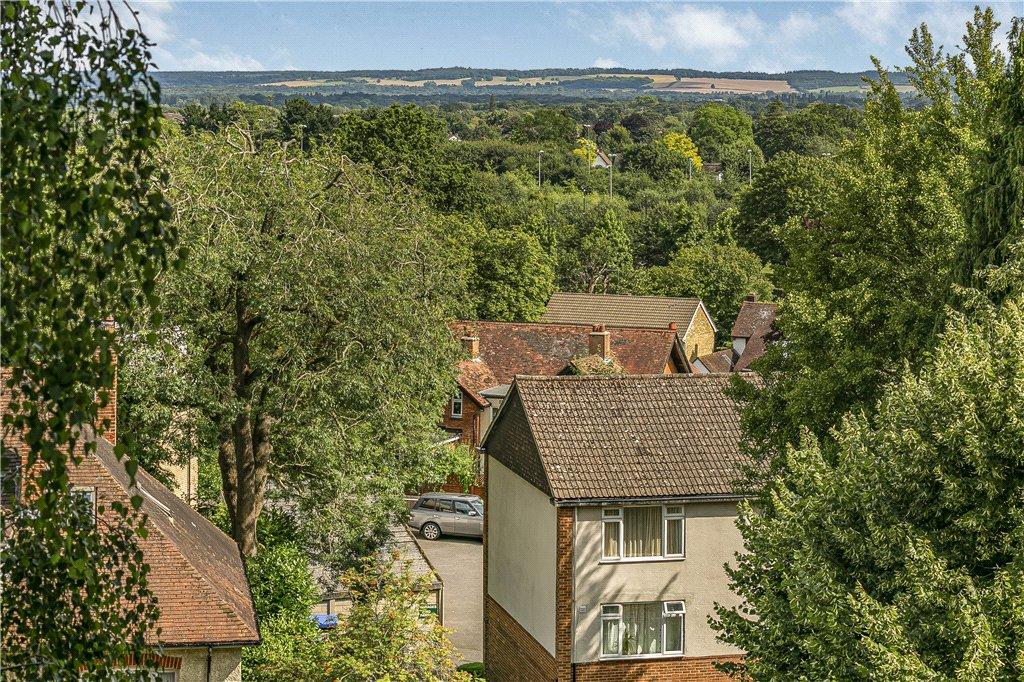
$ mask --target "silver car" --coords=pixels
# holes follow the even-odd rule
[[[436,492],[423,494],[411,510],[409,526],[420,531],[423,537],[429,540],[435,540],[444,535],[455,535],[477,537],[483,537],[483,502],[479,496],[466,494]]]

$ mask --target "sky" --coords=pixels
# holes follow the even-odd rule
[[[158,0],[134,1],[145,33],[156,43],[154,58],[160,70],[302,70],[411,69],[448,66],[495,68],[593,67],[682,68],[776,72],[799,69],[871,70],[870,56],[876,56],[887,66],[907,64],[903,47],[913,28],[926,21],[937,41],[950,49],[961,43],[965,23],[973,14],[973,3],[850,0],[831,2],[697,2],[693,3],[615,2],[302,2]],[[1024,0],[991,4],[1000,22],[1003,41],[1011,16],[1024,14]]]

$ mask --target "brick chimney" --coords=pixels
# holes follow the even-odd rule
[[[597,355],[606,360],[611,358],[610,339],[610,333],[603,324],[595,324],[589,334],[589,355]]]
[[[668,329],[672,331],[676,331],[678,330],[678,326],[676,322],[670,322],[668,325]]]
[[[756,302],[757,298],[756,293],[752,292],[753,293],[748,293],[744,300],[748,302]]]
[[[468,354],[471,359],[475,360],[479,359],[479,336],[469,336],[467,335],[460,338],[464,351]]]

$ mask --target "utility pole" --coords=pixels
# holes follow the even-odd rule
[[[752,150],[748,148],[748,184],[752,184]]]
[[[609,197],[611,197],[613,193],[613,171],[614,161],[617,156],[618,155],[613,153],[608,155],[609,157]]]
[[[538,189],[540,189],[542,180],[541,169],[541,158],[545,151],[541,149],[538,153],[537,179],[538,183]]]

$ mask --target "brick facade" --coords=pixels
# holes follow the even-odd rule
[[[555,642],[558,682],[573,682],[572,652],[574,632],[573,625],[574,593],[574,573],[573,569],[574,557],[575,517],[573,508],[560,506],[557,510],[556,553],[556,577]]]
[[[732,678],[713,667],[716,662],[738,662],[742,660],[742,655],[729,656],[687,657],[661,659],[610,661],[576,664],[574,682],[729,682]]]
[[[684,338],[687,357],[691,361],[698,357],[712,353],[715,348],[715,331],[710,319],[705,314],[702,308],[698,307],[691,324]]]
[[[448,400],[443,418],[441,422],[441,427],[453,435],[458,434],[460,443],[474,447],[478,443],[480,416],[482,409],[467,392],[460,388],[460,392],[463,399],[463,410],[461,418],[452,417],[452,401]]]
[[[556,673],[555,658],[539,643],[509,614],[488,595],[485,599],[485,653],[486,679],[491,682],[561,682],[564,678]]]

